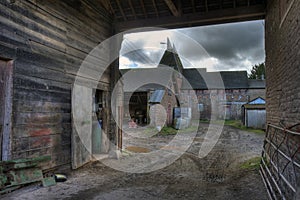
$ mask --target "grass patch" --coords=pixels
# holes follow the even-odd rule
[[[154,127],[149,127],[151,126],[147,127],[144,131],[143,129],[143,134],[147,135],[151,135],[157,132],[157,129]]]
[[[240,165],[241,170],[242,169],[257,170],[259,169],[260,165],[261,157],[256,157],[252,158],[246,161]]]
[[[184,129],[178,130],[179,133],[188,133],[198,131],[198,126],[189,126],[188,128]]]
[[[243,130],[256,133],[259,134],[265,134],[265,131],[260,129],[249,128],[243,125],[241,121],[237,120],[225,120],[225,123],[223,124],[230,126]]]
[[[161,135],[176,135],[178,131],[179,130],[177,130],[172,127],[170,127],[164,126],[159,133]]]
[[[209,120],[207,119],[200,119],[200,122],[206,123],[205,122],[209,123]],[[197,121],[198,121],[198,120],[197,119]]]
[[[243,125],[243,123],[239,120],[226,120],[225,119],[224,124],[225,125],[237,128],[238,129],[246,131],[255,133],[260,134],[265,134],[265,131],[260,129],[249,128]],[[223,122],[222,120],[215,120],[211,123],[216,124],[222,124]],[[200,122],[204,123],[208,123],[211,121],[201,119]]]
[[[177,130],[171,127],[164,126],[158,133],[158,130],[154,127],[148,127],[145,131],[144,129],[143,134],[148,135],[158,134],[161,135],[173,135],[177,134]]]

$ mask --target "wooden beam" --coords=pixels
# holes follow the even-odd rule
[[[144,1],[142,0],[140,0],[140,3],[144,13],[146,19],[147,17],[148,19],[148,16],[144,5]]]
[[[195,0],[191,0],[193,12],[194,14],[196,11],[196,9]]]
[[[207,13],[208,11],[208,0],[205,0],[205,9]]]
[[[102,5],[109,13],[114,14],[114,11],[109,0],[100,0],[100,2]]]
[[[170,10],[173,15],[177,17],[180,16],[179,12],[174,4],[172,0],[164,0]]]
[[[158,19],[155,18],[151,19],[139,20],[117,23],[115,25],[116,30],[122,31],[135,28],[150,27],[180,28],[194,26],[206,25],[233,22],[252,20],[263,19],[265,18],[266,10],[264,5],[260,5],[258,6],[253,6],[241,8],[233,8],[221,10],[211,11],[206,13],[194,14],[187,14],[180,17],[175,17],[173,16],[169,17],[165,17]]]
[[[123,17],[124,21],[127,21],[127,18],[124,12],[120,2],[119,0],[116,0],[118,7]]]
[[[155,0],[152,0],[152,3],[156,13],[157,19],[159,16],[159,15],[157,7]]]
[[[128,2],[132,11],[133,15],[134,15],[135,19],[137,19],[136,12],[135,11],[131,0],[128,0]]]
[[[183,11],[182,10],[182,0],[176,0],[177,8],[178,8],[179,16],[182,16]]]

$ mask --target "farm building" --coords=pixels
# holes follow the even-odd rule
[[[139,124],[144,124],[155,123],[150,121],[150,112],[152,105],[156,105],[160,104],[166,113],[166,125],[172,125],[173,117],[173,108],[179,106],[179,97],[182,80],[180,73],[184,69],[175,48],[171,44],[168,38],[167,43],[168,47],[163,54],[156,68],[121,69],[124,87],[124,111],[125,121],[134,117]],[[159,117],[156,117],[156,122],[159,123]],[[137,89],[136,85],[143,85]]]
[[[266,103],[264,99],[260,97],[257,98],[242,106],[244,110],[243,109],[244,116],[244,120],[243,118],[244,124],[247,127],[262,129],[265,129],[266,125],[266,116],[265,103]]]
[[[268,136],[277,135],[279,139],[286,135],[294,139],[277,144],[269,138],[269,149],[278,155],[284,153],[271,145],[285,145],[282,149],[292,150],[285,153],[292,156],[281,156],[280,161],[270,162],[273,166],[271,170],[262,170],[270,195],[278,199],[299,199],[299,163],[299,139],[299,122],[300,118],[299,105],[300,92],[299,81],[300,74],[299,65],[300,1],[294,0],[283,1],[279,0],[266,1],[262,0],[191,1],[151,0],[136,1],[78,0],[68,1],[50,0],[0,0],[0,68],[1,72],[0,91],[1,111],[0,115],[1,141],[1,160],[32,158],[50,154],[51,160],[44,164],[43,169],[70,168],[77,168],[90,161],[92,157],[79,140],[77,130],[83,131],[89,140],[92,135],[93,115],[102,115],[103,126],[102,141],[103,153],[122,149],[122,129],[117,125],[122,119],[122,88],[116,91],[118,98],[111,98],[113,91],[119,80],[119,67],[114,55],[120,48],[122,39],[113,40],[109,48],[101,50],[107,52],[94,56],[87,62],[88,74],[80,74],[80,82],[82,86],[77,88],[82,100],[76,104],[72,101],[75,78],[84,60],[93,49],[108,38],[125,30],[148,26],[170,28],[180,28],[261,19],[265,19],[266,75],[266,123],[271,125],[273,131]],[[113,60],[107,69],[102,63],[109,59]],[[102,70],[102,76],[99,81],[93,76]],[[82,113],[84,117],[76,120],[71,116]],[[272,156],[264,150],[264,157],[272,161]],[[99,93],[99,99],[94,101],[95,93]],[[233,91],[240,88],[228,88]],[[75,129],[75,124],[79,125],[79,129]]]
[[[193,119],[200,111],[200,119],[210,119],[212,110],[212,104],[217,105],[217,110],[219,110],[219,118],[227,119],[242,120],[242,105],[248,102],[252,99],[256,98],[260,96],[265,97],[265,80],[254,80],[248,79],[246,71],[231,71],[211,72],[207,72],[206,69],[201,69],[201,73],[196,72],[200,69],[184,69],[183,71],[183,75],[185,78],[183,83],[182,90],[183,98],[188,98],[191,92],[195,92],[197,99],[192,99],[192,104],[191,102],[193,113]],[[223,87],[216,87],[208,88],[207,84],[204,79],[204,77],[212,79],[218,75],[219,73],[222,78],[224,85]],[[187,88],[188,84],[193,90]],[[220,111],[225,110],[225,113]]]
[[[259,96],[265,97],[265,80],[252,79],[248,79],[246,71],[233,71],[211,72],[207,72],[205,68],[188,68],[184,69],[175,48],[168,39],[167,41],[168,47],[161,59],[157,68],[121,69],[123,75],[130,71],[130,77],[127,82],[132,83],[125,86],[125,99],[124,103],[125,115],[125,121],[133,117],[140,123],[150,122],[149,116],[150,104],[162,103],[163,107],[167,113],[167,124],[172,126],[173,112],[174,108],[179,107],[187,107],[193,110],[193,118],[199,118],[199,114],[202,119],[210,119],[212,108],[212,101],[217,102],[219,110],[227,109],[224,114],[220,113],[219,118],[242,120],[242,105]],[[137,88],[133,94],[128,91],[134,88],[134,84],[139,82],[140,76],[144,80],[151,76],[163,80],[160,85],[149,82],[141,87]],[[220,74],[225,88],[208,88],[205,79],[213,79]],[[170,67],[175,70],[169,76],[167,71],[164,75],[164,67]],[[140,117],[136,116],[136,111],[138,111]],[[159,100],[153,97],[162,97]]]

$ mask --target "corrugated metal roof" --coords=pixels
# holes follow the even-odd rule
[[[257,98],[249,102],[248,104],[253,105],[265,104],[266,103],[264,99],[260,97]]]
[[[150,95],[149,103],[160,103],[162,100],[165,93],[165,90],[155,90],[151,96]]]

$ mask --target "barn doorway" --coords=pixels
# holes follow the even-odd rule
[[[148,93],[146,92],[134,92],[130,98],[129,105],[129,112],[132,120],[133,118],[137,124],[142,125],[146,125],[148,120],[147,121],[148,111]]]
[[[12,89],[13,83],[12,79],[13,65],[13,61],[6,60],[4,59],[0,59],[0,155],[1,155],[0,159],[3,160],[9,160],[11,156],[10,155],[11,134],[12,122],[11,118],[12,116]]]
[[[109,117],[108,110],[108,91],[97,89],[93,89],[83,86],[76,85],[72,90],[73,94],[73,115],[72,122],[73,126],[72,133],[72,168],[75,169],[80,167],[89,162],[94,158],[98,159],[102,156],[108,153],[109,148],[108,133],[108,121]]]

